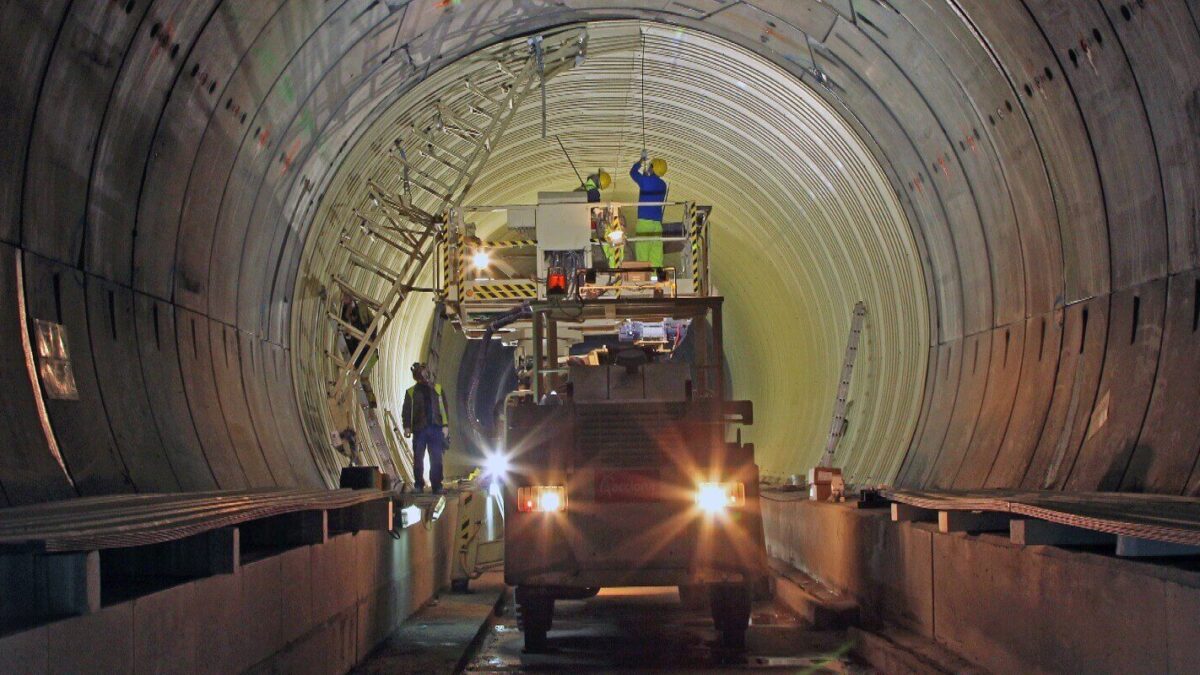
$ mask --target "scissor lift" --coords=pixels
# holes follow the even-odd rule
[[[536,205],[464,207],[455,211],[440,247],[439,270],[446,310],[452,321],[468,338],[481,338],[494,318],[504,315],[526,303],[558,298],[588,301],[601,299],[703,297],[709,294],[708,253],[708,219],[711,208],[690,202],[663,202],[665,217],[662,236],[637,236],[627,224],[639,203],[587,203],[585,192],[541,193]],[[659,268],[635,259],[631,251],[638,242],[658,242],[664,246],[665,264]],[[527,318],[508,324],[501,337],[507,341],[531,339],[531,323]],[[505,238],[485,239],[479,235],[483,230],[507,232]]]

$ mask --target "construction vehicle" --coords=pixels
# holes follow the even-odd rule
[[[542,193],[536,206],[480,208],[479,213],[507,212],[506,230],[524,238],[487,242],[461,213],[443,251],[448,316],[467,336],[516,344],[528,371],[529,388],[508,395],[503,412],[504,448],[511,466],[503,485],[505,522],[505,580],[516,588],[519,619],[529,651],[545,648],[556,600],[590,597],[604,587],[679,585],[682,596],[707,591],[722,646],[741,647],[749,619],[752,588],[766,577],[765,553],[753,446],[731,433],[735,425],[752,423],[751,403],[726,401],[722,341],[722,297],[708,294],[706,208],[686,203],[669,205],[663,233],[667,267],[655,268],[614,255],[612,248],[638,239],[623,235],[623,212],[636,204],[586,204],[581,193]],[[521,247],[536,249],[534,255],[500,257]]]

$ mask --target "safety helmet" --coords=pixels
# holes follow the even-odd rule
[[[608,189],[612,183],[612,179],[609,173],[601,169],[596,173],[598,187],[603,190]]]
[[[418,373],[425,365],[419,362],[415,362],[410,366],[410,371],[414,374]]]
[[[660,158],[656,158],[651,161],[651,171],[657,176],[662,177],[667,171],[667,163],[665,159]]]

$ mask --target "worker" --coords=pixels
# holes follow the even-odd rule
[[[587,192],[587,203],[597,203],[601,201],[601,190],[607,190],[611,185],[611,176],[604,169],[599,169],[598,171],[589,175],[577,190]]]
[[[646,171],[647,152],[643,149],[641,157],[631,168],[630,175],[640,189],[639,201],[643,204],[638,207],[637,222],[635,233],[637,237],[661,237],[662,231],[663,207],[661,203],[666,201],[668,187],[662,177],[667,171],[666,160],[655,157]],[[650,263],[651,267],[663,267],[663,244],[661,240],[655,241],[634,241],[634,248],[637,260]]]
[[[618,209],[612,208],[604,222],[602,247],[610,269],[615,269],[619,267],[624,258],[625,236],[623,218]]]
[[[342,302],[341,319],[355,330],[343,330],[349,355],[353,356],[361,343],[360,337],[355,331],[365,336],[374,317],[369,308],[362,302],[348,294],[344,294]],[[363,359],[367,355],[365,350],[354,364],[355,369],[361,368]]]
[[[438,494],[442,493],[443,470],[443,455],[449,440],[447,406],[441,385],[433,383],[429,371],[423,363],[412,363],[411,371],[416,383],[405,392],[402,411],[402,422],[405,438],[412,437],[415,490],[422,493],[425,485],[424,474],[426,453],[428,452],[430,481],[433,493]]]

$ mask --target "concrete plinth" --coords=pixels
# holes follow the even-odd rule
[[[244,562],[235,571],[187,581],[108,604],[91,613],[0,636],[0,673],[97,672],[270,672],[342,674],[361,661],[399,625],[449,582],[449,559],[457,517],[453,500],[440,520],[428,528],[422,524],[401,530],[397,538],[382,530],[333,535],[324,543],[299,546]]]
[[[1200,657],[1200,573],[1173,566],[1120,559],[1102,551],[1041,546],[1023,546],[1010,542],[1007,534],[938,533],[935,523],[892,522],[888,510],[859,510],[846,505],[764,499],[764,520],[768,551],[824,583],[857,599],[865,623],[898,625],[932,639],[986,669],[998,672],[1186,672]]]

